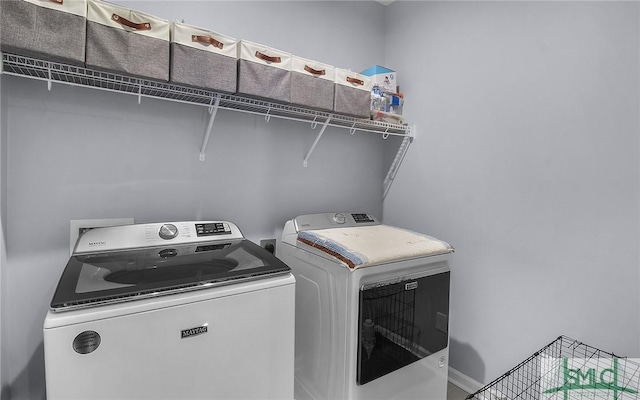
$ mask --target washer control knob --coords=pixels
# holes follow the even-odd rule
[[[334,221],[339,224],[344,224],[346,221],[346,217],[341,213],[336,213],[333,218]]]
[[[178,229],[175,225],[171,224],[165,224],[160,228],[159,233],[160,238],[167,240],[175,238],[178,234]]]

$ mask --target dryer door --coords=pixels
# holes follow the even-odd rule
[[[357,367],[357,383],[361,385],[365,384],[448,347],[449,288],[450,272],[443,272],[437,274],[406,280],[401,279],[391,283],[370,284],[361,288],[359,299],[359,323]]]

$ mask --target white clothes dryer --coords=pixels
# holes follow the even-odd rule
[[[446,400],[448,370],[449,258],[454,249],[448,243],[429,236],[382,224],[367,213],[328,213],[299,216],[285,223],[281,242],[276,247],[277,256],[291,268],[296,279],[295,399],[419,399]]]
[[[82,234],[60,279],[44,324],[44,339],[47,399],[52,400],[143,399],[293,399],[294,333],[294,301],[295,281],[288,267],[267,251],[245,239],[235,224],[224,221],[140,224],[94,229]]]

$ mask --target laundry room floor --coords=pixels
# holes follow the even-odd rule
[[[451,383],[448,383],[447,396],[447,400],[465,400],[466,398],[469,394],[467,393],[463,390],[456,386]]]

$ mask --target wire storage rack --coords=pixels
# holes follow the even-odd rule
[[[397,285],[384,285],[363,292],[362,307],[365,318],[371,318],[377,325],[377,333],[397,345],[398,350],[406,349],[411,351],[419,341],[417,337],[419,334],[415,327],[415,291],[409,291]]]
[[[620,357],[585,344],[565,336],[561,336],[495,380],[474,393],[467,396],[467,400],[581,400],[592,399],[623,400],[640,399],[640,365],[637,360]]]
[[[200,160],[204,161],[207,147],[218,109],[222,109],[263,116],[268,123],[271,117],[309,123],[312,128],[320,127],[315,140],[303,160],[303,164],[306,168],[309,159],[327,127],[346,129],[352,136],[357,132],[380,134],[384,140],[390,136],[401,137],[402,141],[383,182],[383,191],[385,198],[409,147],[415,137],[415,126],[358,118],[285,104],[232,94],[216,92],[200,88],[152,80],[56,62],[7,53],[1,53],[0,64],[0,73],[15,76],[45,81],[51,91],[53,83],[57,83],[137,96],[139,104],[145,97],[208,107],[209,115],[199,155]]]
[[[50,88],[53,82],[123,93],[143,97],[155,98],[204,106],[213,107],[219,98],[219,108],[263,115],[272,117],[296,120],[322,125],[326,122],[331,126],[348,129],[353,132],[358,131],[377,133],[385,135],[411,136],[411,127],[407,125],[387,123],[325,112],[252,98],[216,92],[198,88],[90,69],[82,67],[6,53],[2,53],[2,73],[47,81]]]
[[[387,284],[371,288],[361,293],[361,306],[362,314],[361,328],[363,322],[368,320],[375,324],[375,345],[371,350],[363,351],[362,346],[366,349],[365,336],[362,327],[360,334],[361,344],[359,354],[359,364],[363,367],[359,370],[358,383],[365,384],[426,356],[424,348],[420,353],[419,339],[420,333],[415,324],[415,313],[416,295],[414,290],[405,290],[405,285]]]

